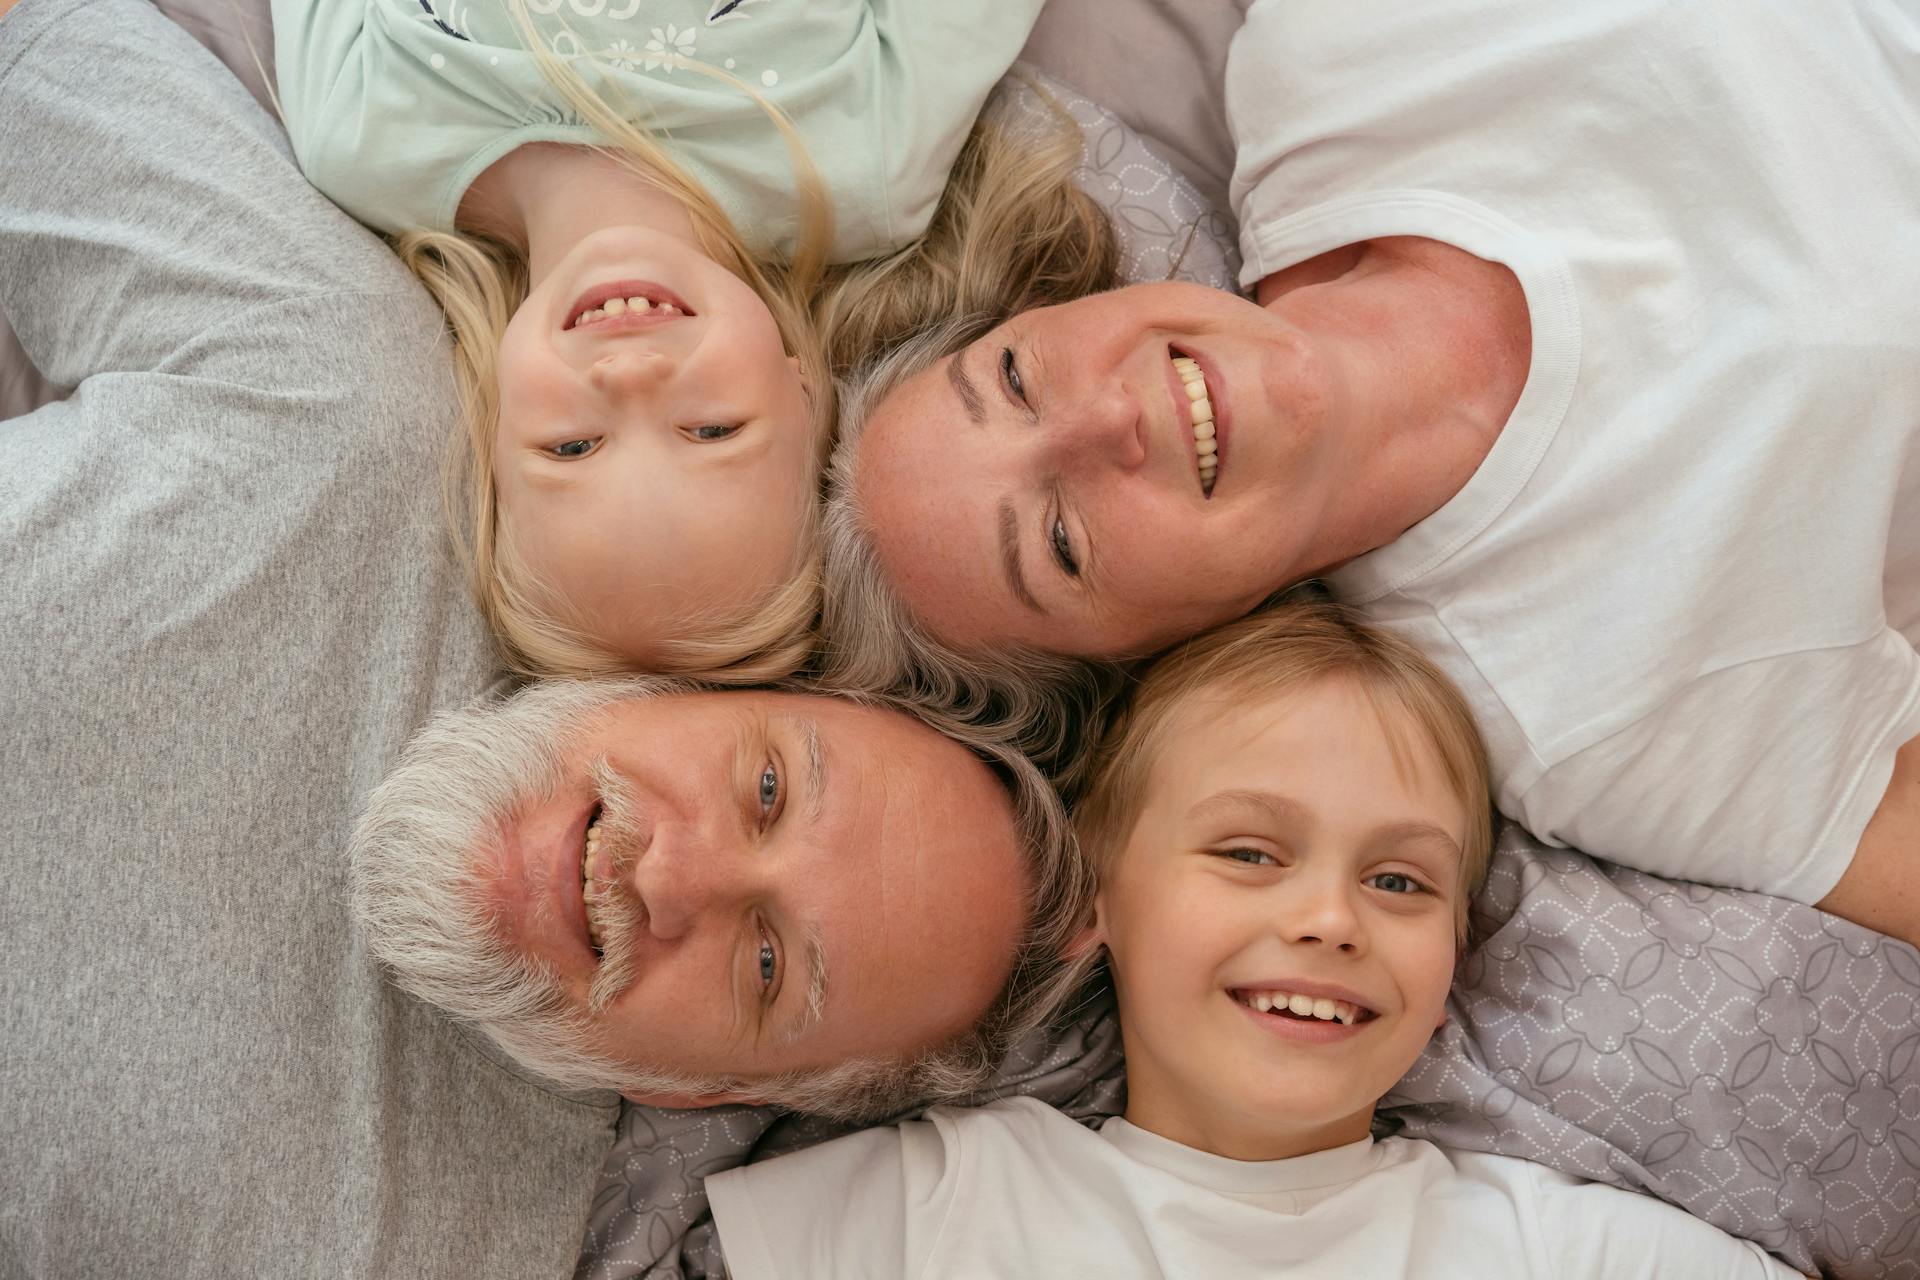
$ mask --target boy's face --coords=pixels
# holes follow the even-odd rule
[[[1322,681],[1277,699],[1247,704],[1206,696],[1173,714],[1148,778],[1140,818],[1097,896],[1098,932],[1111,954],[1129,1072],[1128,1120],[1184,1144],[1238,1159],[1276,1159],[1359,1140],[1367,1135],[1375,1102],[1405,1073],[1440,1023],[1453,968],[1466,816],[1423,733],[1393,710],[1405,768],[1372,701],[1347,681]],[[1305,1016],[1255,1007],[1278,993],[1315,998]]]

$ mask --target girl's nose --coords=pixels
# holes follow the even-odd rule
[[[674,360],[668,355],[651,351],[617,351],[604,356],[592,365],[589,376],[594,386],[604,394],[621,397],[653,389],[672,377],[676,367]]]

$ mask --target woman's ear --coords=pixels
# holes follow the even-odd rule
[[[622,1096],[628,1101],[638,1105],[680,1110],[701,1109],[725,1105],[758,1105],[763,1101],[759,1097],[743,1092],[680,1093],[672,1092],[647,1093],[637,1092],[623,1092]]]
[[[810,376],[804,363],[798,356],[788,355],[787,362],[802,386],[803,395],[811,405],[814,398],[814,390]]]

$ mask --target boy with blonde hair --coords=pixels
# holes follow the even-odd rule
[[[1107,734],[1077,824],[1100,885],[1085,944],[1089,969],[1103,951],[1116,989],[1130,1087],[1125,1115],[1091,1131],[1031,1099],[1008,1099],[978,1110],[933,1109],[922,1121],[864,1133],[707,1181],[732,1273],[743,1280],[777,1276],[1017,1276],[1060,1275],[1496,1277],[1670,1275],[1762,1278],[1796,1274],[1762,1252],[1665,1203],[1506,1157],[1448,1151],[1427,1141],[1370,1136],[1374,1108],[1442,1023],[1469,898],[1484,874],[1492,839],[1485,752],[1466,705],[1447,679],[1410,647],[1322,599],[1297,600],[1193,640],[1154,664]]]

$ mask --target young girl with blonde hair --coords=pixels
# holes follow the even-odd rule
[[[512,666],[525,673],[593,674],[636,669],[747,683],[786,675],[809,658],[817,603],[817,478],[831,432],[834,399],[828,349],[811,312],[842,329],[841,350],[903,334],[941,296],[974,202],[963,198],[922,243],[982,103],[1021,45],[1040,5],[905,5],[881,1],[675,0],[640,11],[634,0],[274,0],[281,107],[308,177],[347,211],[386,234],[447,312],[464,402],[463,525],[477,597]],[[1009,149],[977,133],[965,169],[1005,180],[1017,169]],[[1080,209],[1067,182],[1070,158],[1046,160],[1042,208]]]

